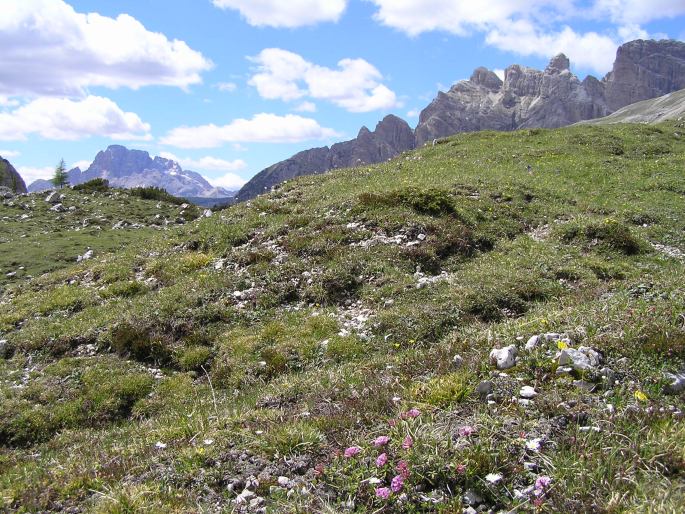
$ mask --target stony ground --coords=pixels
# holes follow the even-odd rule
[[[0,501],[6,511],[141,512],[681,512],[685,499],[685,388],[684,187],[685,144],[676,123],[654,126],[576,127],[565,129],[459,135],[383,164],[297,180],[267,196],[184,225],[149,230],[114,253],[96,249],[91,258],[75,263],[83,247],[69,251],[70,261],[48,275],[14,276],[0,299],[0,401]],[[91,201],[112,207],[120,198],[69,192],[63,204],[81,209]],[[55,216],[37,197],[35,222]],[[163,206],[171,220],[181,207]],[[15,240],[5,245],[18,253],[23,246]]]

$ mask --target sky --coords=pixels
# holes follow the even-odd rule
[[[49,178],[61,157],[71,166],[86,168],[99,151],[115,143],[176,160],[185,168],[202,173],[213,185],[236,189],[261,170],[302,150],[354,138],[362,125],[372,129],[386,114],[396,114],[416,126],[419,113],[442,90],[467,77],[480,65],[502,74],[507,65],[517,63],[543,69],[551,57],[563,51],[571,60],[571,70],[581,78],[589,74],[602,78],[611,68],[619,44],[638,38],[668,38],[685,40],[685,0],[337,0],[0,0],[0,154],[12,162],[28,183],[39,178]]]

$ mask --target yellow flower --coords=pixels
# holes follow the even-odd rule
[[[639,390],[636,390],[634,394],[635,398],[639,401],[643,401],[642,402],[649,400],[648,399],[647,395],[643,392]]]
[[[559,340],[558,342],[557,340],[557,346],[559,350],[564,350],[568,348],[568,344],[563,341]]]

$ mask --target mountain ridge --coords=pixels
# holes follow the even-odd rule
[[[98,152],[88,169],[82,171],[78,166],[68,171],[70,185],[77,185],[99,177],[108,180],[112,187],[126,188],[141,187],[161,187],[174,196],[209,197],[231,197],[232,193],[222,188],[215,188],[201,175],[193,171],[183,169],[176,161],[158,156],[152,158],[148,152],[134,149],[129,149],[121,145],[111,145],[105,150]],[[52,188],[52,184],[47,180],[38,180],[29,185],[29,191],[36,192]]]
[[[590,119],[602,118],[622,107],[638,101],[656,97],[685,88],[685,43],[672,40],[634,40],[619,47],[613,69],[601,80],[591,75],[581,80],[570,71],[570,60],[563,54],[555,55],[543,71],[517,64],[507,67],[503,81],[494,72],[483,67],[476,68],[470,78],[455,84],[446,92],[438,92],[436,97],[421,113],[412,142],[407,137],[394,142],[391,148],[395,155],[452,134],[485,130],[507,131],[524,128],[557,128]],[[238,201],[248,200],[284,181],[304,175],[321,173],[335,168],[358,165],[353,158],[340,158],[331,163],[330,155],[336,146],[305,150],[260,172],[243,187],[236,197]],[[357,138],[341,143],[352,156],[362,147],[367,157],[375,155],[367,149],[381,146],[384,137],[368,142],[369,129],[362,127]],[[377,163],[388,157],[379,151],[375,161],[363,160],[366,164]],[[394,124],[407,124],[400,118],[394,117]]]

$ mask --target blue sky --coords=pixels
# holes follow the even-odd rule
[[[49,175],[60,157],[70,165],[90,161],[98,151],[114,143],[177,159],[187,169],[199,171],[216,184],[235,188],[265,167],[303,149],[353,138],[363,124],[372,129],[385,114],[396,113],[415,127],[419,113],[441,89],[469,76],[477,65],[500,71],[513,62],[543,69],[551,56],[562,51],[571,57],[573,71],[581,77],[590,74],[601,77],[609,70],[619,43],[640,37],[685,39],[685,0],[289,0],[0,0],[0,154],[10,159],[28,181]]]

